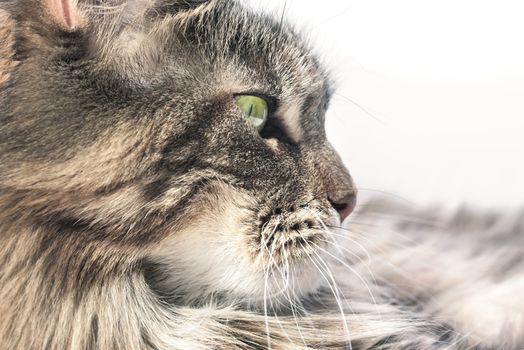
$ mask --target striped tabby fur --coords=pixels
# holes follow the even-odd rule
[[[361,206],[347,224],[340,228],[336,200],[357,192],[350,177],[324,134],[324,117],[333,88],[329,76],[298,33],[280,20],[252,12],[235,1],[130,0],[126,1],[0,0],[0,349],[94,350],[243,349],[521,349],[524,345],[524,222],[522,213],[507,214],[460,211],[454,214],[443,213],[437,208],[419,211],[380,198]],[[245,120],[232,98],[237,93],[261,94],[275,101],[270,122],[260,135]]]

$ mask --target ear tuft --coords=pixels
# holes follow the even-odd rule
[[[72,30],[80,25],[81,19],[79,14],[77,8],[75,0],[45,0],[45,6],[47,10],[56,24],[65,29]]]

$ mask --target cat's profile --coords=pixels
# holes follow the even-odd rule
[[[356,191],[351,178],[326,138],[323,122],[333,88],[328,74],[300,37],[281,20],[246,9],[240,2],[227,0],[132,0],[126,1],[0,0],[0,349],[137,349],[518,349],[524,347],[524,223],[520,215],[444,215],[436,211],[413,212],[396,204],[374,202],[355,213],[351,224],[341,227],[341,222],[354,210]]]

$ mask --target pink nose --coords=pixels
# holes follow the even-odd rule
[[[357,202],[356,199],[356,194],[353,192],[347,193],[337,198],[328,198],[332,206],[338,213],[342,222],[352,213],[355,208]]]

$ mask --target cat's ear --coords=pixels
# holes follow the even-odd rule
[[[169,24],[169,20],[165,18],[185,11],[190,12],[208,3],[212,3],[215,0],[0,0],[0,8],[6,8],[16,24],[16,56],[21,60],[43,53],[47,56],[51,53],[52,57],[69,60],[87,57],[95,62],[107,63],[106,66],[128,72],[140,74],[144,68],[151,68],[159,61],[162,50],[161,43],[167,40],[163,35],[169,31],[152,30],[156,25]]]
[[[165,13],[173,13],[198,7],[213,0],[0,0],[0,8],[5,8],[18,23],[24,23],[26,29],[41,30],[47,31],[53,28],[54,32],[71,31],[85,27],[91,30],[98,28],[111,28],[115,33],[126,26],[139,25],[151,15],[160,16]]]
[[[50,20],[58,26],[64,29],[68,30],[72,30],[81,25],[82,21],[82,17],[80,12],[77,6],[77,0],[43,0],[42,5],[44,10],[48,16]]]
[[[14,20],[18,23],[19,27],[26,30],[30,28],[34,30],[42,29],[47,30],[51,28],[69,31],[73,30],[78,27],[83,23],[83,17],[79,8],[78,0],[8,0],[4,2],[0,1],[1,8],[8,12]]]
[[[91,24],[89,42],[89,49],[90,53],[107,63],[117,66],[127,64],[126,72],[139,72],[144,69],[152,68],[159,62],[163,51],[162,44],[169,40],[165,37],[170,35],[173,26],[168,18],[184,12],[191,13],[199,9],[204,9],[206,4],[213,2],[215,0],[99,0],[100,4],[96,6],[84,6]]]

